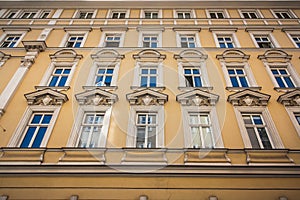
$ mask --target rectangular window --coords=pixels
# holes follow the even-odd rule
[[[186,82],[186,87],[202,87],[202,83],[201,74],[200,68],[190,67],[184,67],[184,75]]]
[[[243,68],[228,67],[227,69],[228,73],[232,86],[233,87],[247,87],[249,86],[246,73],[245,72]]]
[[[260,48],[273,48],[274,46],[267,35],[255,35],[254,37],[257,44]]]
[[[95,85],[98,86],[111,86],[111,84],[113,76],[114,68],[116,66],[109,66],[105,67],[103,66],[99,66],[97,69],[96,74]]]
[[[40,14],[40,18],[44,19],[48,18],[49,14],[50,16],[50,11],[43,11],[41,15]]]
[[[211,11],[209,12],[210,18],[215,19],[224,19],[225,17],[223,16],[225,16],[223,12],[221,11]]]
[[[25,13],[24,11],[20,18],[25,19],[30,19],[34,18],[34,16],[38,13],[34,11],[26,11]]]
[[[137,113],[136,126],[137,130],[136,143],[136,147],[139,148],[156,148],[157,126],[157,113]]]
[[[13,11],[15,10],[11,11],[4,17],[10,19],[15,18],[18,12],[19,11]]]
[[[66,82],[71,71],[71,67],[55,67],[50,79],[48,86],[53,87],[61,87],[65,86]]]
[[[140,70],[140,87],[156,87],[157,85],[157,78],[158,74],[157,73],[157,69],[153,67],[141,67]]]
[[[10,48],[15,47],[16,43],[18,42],[21,37],[21,35],[19,34],[9,34],[9,36],[8,34],[2,43],[1,46],[3,48],[8,48],[6,47]]]
[[[158,44],[158,35],[143,35],[143,47],[156,48],[157,48]]]
[[[40,113],[36,112],[38,113],[33,113],[28,123],[25,131],[25,135],[20,145],[21,148],[39,148],[42,142],[46,132],[48,128],[53,115],[53,113]]]
[[[242,113],[242,117],[252,146],[252,148],[258,148],[269,149],[273,149],[272,144],[269,138],[267,127],[264,121],[263,120],[262,115],[258,113]]]
[[[70,35],[66,44],[66,47],[73,47],[77,48],[75,47],[80,47],[84,39],[84,35]]]
[[[300,126],[300,113],[294,113],[295,118],[299,126]]]
[[[227,35],[229,36],[224,36],[218,35],[217,37],[219,44],[220,48],[233,48],[235,47],[234,44],[232,37],[233,36]]]
[[[107,34],[105,38],[105,47],[119,47],[121,36],[120,34]]]
[[[113,12],[112,14],[112,18],[115,19],[124,19],[126,15],[126,12]]]
[[[190,113],[189,116],[189,125],[191,130],[192,138],[192,144],[193,148],[212,148],[214,143],[213,141],[212,130],[212,126],[209,115],[208,113]]]
[[[145,18],[148,19],[157,19],[158,17],[158,12],[145,11],[144,15],[145,13]]]
[[[180,37],[181,47],[184,48],[195,48],[196,46],[195,40],[195,36],[193,35],[181,35]]]
[[[284,88],[294,88],[295,86],[294,82],[293,81],[291,76],[286,68],[271,68],[271,71],[275,79],[278,84],[279,87]]]
[[[250,12],[252,11],[246,12],[242,11],[244,12],[242,12],[243,18],[248,19],[257,19],[258,17],[257,13],[254,11]]]
[[[99,147],[100,141],[100,136],[103,124],[104,114],[102,113],[85,113],[84,117],[83,118],[80,130],[80,134],[78,144],[77,146],[79,147],[86,148],[90,148]]]
[[[291,19],[292,18],[289,12],[285,11],[276,11],[274,12],[277,18],[282,19]]]
[[[83,19],[91,19],[94,13],[94,12],[80,11],[78,17],[78,18]]]
[[[291,35],[291,36],[293,40],[299,49],[300,47],[300,35]]]
[[[180,19],[190,19],[191,17],[191,13],[189,12],[177,12],[177,17]]]

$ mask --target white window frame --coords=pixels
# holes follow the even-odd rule
[[[150,47],[143,47],[143,39],[145,35],[156,35],[158,40],[157,44],[157,48],[161,48],[162,46],[162,31],[139,31],[139,40],[138,47],[145,48],[152,48]]]
[[[237,37],[236,36],[235,31],[230,31],[222,30],[220,31],[212,31],[214,40],[216,45],[216,47],[220,48],[220,45],[218,40],[218,36],[229,36],[233,39],[232,40],[234,47],[231,49],[236,48],[241,48],[240,44]]]
[[[229,18],[229,14],[227,10],[228,9],[207,9],[205,10],[207,18],[212,19],[222,19],[220,20],[224,19]],[[219,17],[215,18],[211,18],[210,13],[213,12],[222,12],[224,17],[225,18],[217,18]]]
[[[107,35],[115,35],[119,34],[120,36],[120,38],[119,47],[123,47],[124,43],[125,31],[115,31],[113,32],[103,32],[101,37],[100,42],[98,46],[100,47],[111,48],[119,48],[117,47],[106,47],[106,41],[105,43]]]
[[[66,45],[68,41],[69,38],[73,35],[82,35],[83,37],[83,39],[81,43],[80,47],[83,47],[87,38],[89,31],[77,31],[73,30],[75,31],[66,31],[66,33],[59,46],[60,47],[66,47]],[[70,48],[74,48],[76,47],[72,47]]]
[[[54,126],[56,122],[61,106],[49,106],[35,105],[33,106],[28,106],[23,115],[19,123],[18,124],[16,129],[11,139],[8,144],[8,147],[19,147],[25,135],[25,130],[33,113],[38,112],[52,112],[53,114],[42,142],[40,146],[40,148],[46,147],[51,134]]]
[[[200,39],[199,36],[198,32],[194,31],[176,31],[176,39],[177,47],[183,48],[181,46],[181,36],[194,36],[195,40],[195,48],[200,47],[201,47]],[[189,48],[188,46],[187,48]],[[193,49],[192,47],[191,49]]]
[[[194,9],[175,9],[174,8],[173,13],[174,18],[179,19],[192,19],[196,18]],[[185,15],[183,18],[179,18],[178,15],[178,13],[188,13],[190,14],[190,18],[186,18]]]
[[[41,11],[42,10],[34,9],[24,9],[26,10],[22,10],[19,15],[19,18],[22,19],[31,19],[38,18],[39,14]],[[28,12],[31,13],[35,13],[35,15],[31,18],[22,18],[22,16],[26,13]]]
[[[192,134],[190,130],[189,121],[189,117],[190,113],[208,113],[211,121],[211,126],[213,138],[214,146],[213,148],[223,148],[224,146],[221,133],[216,107],[214,106],[181,106],[182,116],[184,135],[184,147],[187,148],[193,148],[192,143]]]
[[[133,87],[141,88],[145,88],[140,86],[141,82],[140,77],[141,68],[149,66],[157,69],[157,78],[156,87],[149,87],[152,88],[163,87],[163,63],[161,62],[137,62],[135,67],[134,70]]]
[[[81,19],[91,19],[95,18],[97,13],[97,9],[77,9],[74,14],[72,18]],[[92,17],[90,18],[80,18],[81,11],[82,12],[93,13]]]
[[[14,47],[12,47],[10,48],[18,47],[19,43],[23,40],[24,37],[27,32],[28,31],[5,31],[0,37],[0,45],[2,45],[2,44],[7,37],[7,36],[12,35],[20,35],[20,39],[15,43]]]
[[[271,9],[271,12],[275,18],[282,20],[283,19],[287,19],[285,18],[278,18],[276,14],[276,12],[284,12],[288,13],[288,14],[290,17],[290,19],[297,18],[297,17],[294,12],[290,9]]]
[[[298,122],[295,117],[295,113],[300,113],[300,108],[296,106],[285,106],[285,108],[295,128],[297,132],[299,137],[300,137],[300,126]]]
[[[138,113],[143,112],[152,113],[156,113],[157,115],[157,128],[156,147],[154,148],[163,148],[165,144],[164,143],[164,106],[143,106],[131,105],[130,110],[128,122],[128,127],[126,143],[126,147],[138,148],[136,146],[137,129],[136,126],[136,118]]]
[[[20,14],[21,10],[16,9],[12,9],[10,10],[9,10],[5,13],[4,18],[9,19],[13,19],[18,18],[18,17]],[[15,12],[14,16],[10,18],[7,17],[13,12]]]
[[[117,13],[118,11],[118,13],[123,12],[125,12],[125,18],[121,18],[120,20],[129,18],[130,13],[130,9],[109,9],[109,12],[108,10],[106,18],[111,19],[113,19],[112,17],[113,15],[113,13]],[[119,19],[120,18],[115,18],[115,19]]]
[[[264,48],[260,48],[256,41],[255,37],[256,35],[261,36],[267,36],[271,43],[272,43],[273,47],[270,48],[280,48],[280,45],[279,44],[271,32],[272,31],[266,31],[260,30],[262,31],[249,31],[250,36],[256,48],[258,48],[262,49]]]
[[[162,18],[162,9],[141,9],[140,16],[140,18],[145,19],[150,19],[148,20],[153,19],[158,19]],[[145,14],[146,12],[157,13],[158,13],[158,18],[146,18]]]
[[[245,148],[252,148],[251,142],[243,120],[242,113],[247,113],[251,114],[252,113],[254,114],[259,113],[262,117],[266,125],[269,138],[270,141],[273,147],[273,149],[277,149],[284,148],[284,146],[281,140],[278,132],[270,114],[267,108],[267,107],[257,107],[249,106],[251,107],[239,106],[234,106],[234,110],[238,124],[241,133]]]
[[[295,41],[294,41],[292,36],[295,35],[299,37],[300,37],[300,32],[298,31],[285,31],[288,37],[296,48],[300,48]]]
[[[71,132],[70,136],[67,143],[67,147],[77,147],[78,141],[79,141],[81,126],[82,121],[85,115],[85,113],[99,112],[104,114],[103,123],[103,124],[100,135],[100,141],[99,146],[94,148],[105,148],[107,143],[108,132],[109,132],[110,121],[112,110],[112,106],[102,106],[84,105],[80,105],[78,109],[74,123]]]
[[[263,18],[263,16],[259,9],[238,9],[238,13],[239,12],[241,18],[249,20],[254,19],[259,19]],[[252,12],[256,14],[257,18],[246,18],[243,16],[243,12],[249,13]]]
[[[278,84],[271,70],[273,68],[286,68],[289,73],[292,80],[295,85],[295,87],[300,87],[300,80],[299,76],[294,68],[290,62],[284,63],[272,63],[264,62],[264,64],[269,75],[276,89],[277,88],[281,88],[279,85]],[[290,89],[290,88],[286,87],[288,88],[283,88],[281,89]],[[296,88],[292,88],[291,89],[295,89]]]
[[[111,87],[117,86],[117,82],[119,71],[120,66],[120,62],[106,62],[94,61],[89,74],[86,85],[89,86],[94,86],[96,87],[95,83],[96,73],[99,67],[103,66],[103,68],[106,68],[106,66],[114,66],[114,69],[111,82],[111,85],[107,87]],[[107,86],[96,86],[98,87],[105,87]]]

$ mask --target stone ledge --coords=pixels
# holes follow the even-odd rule
[[[2,148],[0,151],[1,152],[0,159],[0,165],[12,164],[10,165],[19,164],[29,165],[36,164],[40,164],[42,163],[44,159],[44,155],[45,149],[19,149]]]
[[[78,149],[63,149],[64,154],[59,159],[59,163],[57,164],[88,164],[103,165],[105,162],[106,161],[105,156],[105,149],[80,149],[76,148]]]
[[[164,149],[124,149],[124,155],[121,161],[121,164],[126,164],[153,165],[167,165],[166,150]]]
[[[225,149],[198,149],[200,150],[193,149],[189,149],[185,152],[184,157],[184,161],[185,165],[231,165],[231,161],[229,157],[227,155],[227,150]]]
[[[288,156],[288,150],[283,149],[281,150],[276,149],[272,150],[262,150],[264,149],[258,150],[252,150],[248,149],[250,150],[245,150],[247,159],[247,164],[250,165],[293,165],[295,164],[293,160]]]

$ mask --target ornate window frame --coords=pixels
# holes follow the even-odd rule
[[[46,147],[52,131],[63,103],[67,101],[68,99],[67,95],[61,93],[48,88],[41,90],[30,93],[25,94],[25,98],[26,98],[28,106],[25,111],[13,135],[8,144],[8,147],[14,147],[19,146],[25,133],[24,132],[30,118],[34,112],[52,112],[53,114],[52,118],[44,137],[40,147]]]
[[[136,148],[136,137],[137,133],[136,124],[135,125],[137,113],[142,112],[156,113],[158,119],[156,143],[156,148],[162,148],[165,146],[164,137],[164,121],[165,123],[164,114],[164,105],[168,100],[168,95],[149,89],[143,89],[145,90],[136,91],[132,93],[126,95],[127,99],[130,104],[130,111],[129,116],[127,136],[126,143],[126,147],[131,147]]]
[[[231,29],[227,28],[226,29],[222,28],[210,28],[209,30],[213,33],[213,37],[216,45],[216,47],[220,48],[220,45],[218,40],[218,36],[230,36],[232,39],[233,45],[234,43],[234,48],[241,48],[240,44],[237,37],[236,36],[237,29],[236,28],[232,29],[231,27]]]
[[[161,48],[162,46],[162,33],[164,30],[164,28],[151,27],[143,28],[139,28],[141,27],[137,28],[137,30],[139,33],[138,43],[138,47],[145,48],[152,48],[150,47],[143,47],[143,39],[144,35],[157,35],[158,40],[157,45],[156,49],[157,48]]]
[[[198,89],[194,89],[194,90],[182,93],[176,96],[176,101],[181,104],[182,116],[184,136],[184,148],[193,148],[192,143],[192,135],[190,130],[189,121],[189,117],[190,113],[208,113],[209,116],[212,123],[213,142],[214,144],[213,148],[223,148],[224,146],[223,142],[220,128],[216,108],[216,104],[220,96]]]
[[[282,31],[286,33],[288,37],[295,47],[296,48],[300,48],[293,39],[293,37],[291,36],[296,35],[300,37],[300,30],[298,29],[294,30],[296,29],[282,29]]]
[[[92,29],[84,29],[65,28],[64,31],[66,32],[59,46],[59,47],[63,47],[67,48],[69,47],[66,47],[67,42],[69,38],[73,35],[82,35],[83,37],[83,39],[80,45],[80,47],[83,47],[87,38],[89,31],[90,33]],[[70,47],[73,48],[77,48],[75,47]]]
[[[243,120],[242,113],[258,113],[262,115],[263,119],[266,124],[268,131],[268,135],[271,141],[273,149],[280,149],[284,148],[284,146],[274,123],[270,114],[267,108],[267,105],[270,98],[270,95],[265,94],[255,91],[249,89],[245,89],[247,90],[240,91],[233,94],[229,95],[227,101],[233,105],[235,114],[245,147],[246,148],[252,148],[251,142]]]
[[[0,44],[1,46],[3,42],[8,35],[20,35],[20,38],[19,39],[12,48],[17,47],[18,47],[18,46],[25,36],[27,32],[31,31],[31,29],[29,28],[22,28],[13,27],[9,28],[3,28],[3,32],[1,36],[0,37]]]
[[[83,12],[89,12],[93,13],[92,17],[90,18],[82,18],[85,19],[92,19],[96,17],[97,13],[97,9],[77,9],[74,14],[72,18],[80,19],[79,16],[80,18],[80,13]]]
[[[238,9],[239,14],[241,18],[250,20],[253,19],[259,19],[264,18],[260,10],[258,9]],[[257,18],[249,18],[249,19],[244,17],[242,13],[244,12],[252,12],[256,14]]]
[[[181,46],[181,36],[190,35],[194,36],[195,40],[195,48],[197,47],[201,47],[201,44],[199,35],[198,33],[202,30],[199,28],[191,28],[179,27],[175,27],[177,28],[173,28],[173,32],[174,30],[176,34],[176,43],[177,47],[183,48]],[[190,48],[192,47],[188,47],[186,48]]]
[[[224,76],[226,84],[226,89],[230,91],[238,91],[246,88],[241,87],[233,87],[232,83],[229,76],[227,69],[229,67],[237,66],[243,68],[246,74],[248,81],[249,87],[246,87],[255,90],[259,90],[262,88],[261,87],[257,85],[254,75],[248,62],[250,55],[246,55],[246,54],[239,50],[226,50],[221,54],[217,55],[216,57],[220,62],[221,66]]]
[[[101,137],[99,146],[96,148],[105,148],[106,146],[109,129],[113,103],[114,104],[118,99],[118,96],[107,91],[103,90],[99,88],[94,88],[96,89],[86,91],[75,95],[77,101],[78,101],[79,105],[70,136],[68,140],[67,147],[76,147],[79,138],[81,123],[85,113],[90,112],[99,112],[104,113],[103,125],[101,131],[100,137]]]
[[[276,39],[275,38],[272,33],[274,29],[272,28],[247,28],[246,31],[249,32],[251,38],[256,48],[260,48],[256,41],[255,36],[256,35],[266,36],[268,37],[270,41],[273,46],[272,48],[280,48],[280,46]]]
[[[145,13],[148,12],[153,12],[158,13],[158,18],[156,19],[158,19],[162,18],[162,9],[141,9],[140,16],[141,19],[155,19],[157,18],[145,18]]]

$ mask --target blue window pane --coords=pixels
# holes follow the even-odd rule
[[[256,129],[258,130],[260,136],[264,149],[272,149],[272,146],[269,139],[265,128],[260,128]]]
[[[147,77],[141,77],[141,87],[147,87]]]
[[[256,125],[259,124],[263,124],[261,117],[258,115],[257,116],[253,116],[254,125],[255,123]]]
[[[151,48],[157,48],[157,43],[151,43]]]
[[[235,71],[230,69],[228,71],[229,74],[235,74]]]
[[[67,80],[68,77],[66,76],[62,77],[61,78],[58,85],[60,87],[65,86],[65,84]]]
[[[227,43],[228,48],[234,48],[234,47],[232,43]]]
[[[78,37],[78,40],[83,40],[83,37]]]
[[[57,76],[53,76],[49,84],[49,86],[53,86],[52,87],[56,86],[56,84],[58,80],[59,77]]]
[[[31,147],[33,148],[37,148],[41,146],[40,145],[46,132],[47,128],[48,127],[40,127],[40,129],[39,129],[37,134]]]
[[[243,70],[239,69],[235,71],[237,72],[235,73],[240,74],[244,74]]]
[[[193,74],[200,74],[200,73],[199,69],[193,69]]]
[[[114,69],[107,69],[107,74],[113,74]]]
[[[157,70],[155,69],[150,69],[150,74],[156,74],[157,72]]]
[[[300,42],[296,44],[298,45],[297,46],[300,48]]]
[[[105,73],[105,69],[99,69],[98,72],[98,74],[104,74]]]
[[[195,44],[194,43],[190,43],[189,46],[190,48],[194,48],[195,46]]]
[[[284,77],[284,79],[288,87],[293,88],[295,87],[291,79],[289,78],[291,77]]]
[[[27,148],[29,146],[31,139],[32,138],[34,133],[36,129],[36,127],[29,127],[23,140],[20,146],[22,148]]]
[[[64,69],[56,69],[54,73],[55,74],[62,74],[63,70]]]
[[[248,85],[247,81],[245,77],[240,77],[240,80],[242,87],[248,87]]]
[[[224,41],[224,39],[222,38],[218,38],[218,41]]]
[[[195,83],[195,87],[201,87],[202,85],[200,77],[195,77],[194,79]]]
[[[75,37],[70,37],[70,40],[75,40],[77,38]]]
[[[74,47],[80,47],[81,43],[82,42],[76,42]]]
[[[65,69],[63,72],[63,74],[70,74],[71,69]]]
[[[231,41],[231,38],[227,37],[226,36],[225,41]]]
[[[148,74],[148,69],[142,69],[142,74]]]
[[[225,43],[220,43],[220,48],[226,48],[226,47]]]
[[[284,88],[285,87],[284,83],[280,77],[275,77],[276,80],[279,86],[280,87]]]
[[[285,75],[287,74],[287,71],[285,70],[279,70],[280,74]]]
[[[239,87],[238,81],[237,81],[236,77],[230,77],[231,82],[233,87]]]
[[[44,117],[42,121],[42,124],[49,124],[52,117],[52,115],[44,115]]]
[[[186,74],[191,74],[191,70],[189,69],[185,69],[184,72]]]
[[[17,42],[11,42],[9,46],[10,47],[14,47],[16,43]]]
[[[156,77],[150,77],[150,87],[156,87]]]
[[[97,86],[101,86],[102,85],[103,77],[104,76],[97,76],[96,80],[96,84]]]
[[[41,120],[42,116],[43,115],[36,115],[38,114],[34,115],[33,120],[32,118],[31,124],[39,124]]]
[[[277,70],[271,70],[274,75],[275,75],[279,74]]]
[[[106,86],[110,86],[111,84],[112,76],[106,76],[105,83]]]

